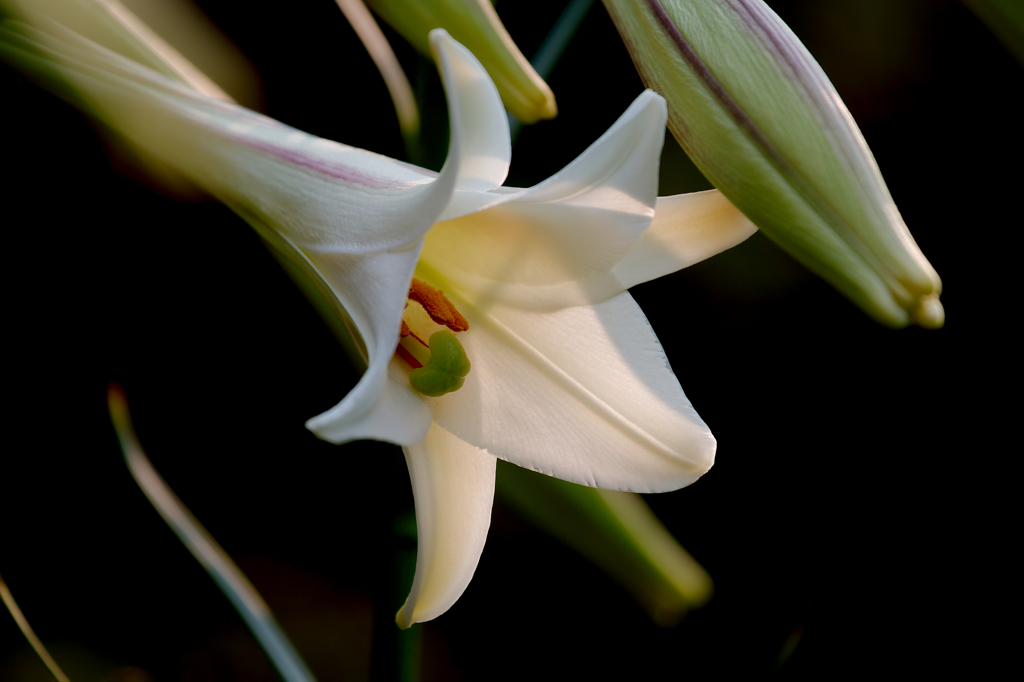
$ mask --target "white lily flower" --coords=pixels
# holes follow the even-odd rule
[[[310,430],[334,443],[373,438],[404,446],[415,497],[419,550],[412,592],[396,620],[403,627],[439,616],[461,595],[474,573],[489,527],[497,458],[583,485],[640,492],[670,491],[692,483],[713,465],[715,440],[682,391],[654,332],[626,288],[687,266],[737,244],[755,231],[753,225],[716,191],[657,199],[657,168],[666,120],[664,99],[645,91],[600,139],[558,174],[530,189],[503,188],[511,153],[507,119],[495,86],[474,56],[440,29],[429,36],[447,94],[451,125],[449,156],[439,174],[307,134],[194,89],[54,25],[9,27],[0,33],[0,54],[65,96],[72,85],[74,102],[144,149],[173,166],[235,210],[315,280],[361,337],[367,371],[341,403],[307,423]],[[444,292],[469,325],[457,335],[473,367],[459,389],[438,397],[426,397],[411,387],[409,352],[396,351],[401,328],[419,304],[407,305],[413,277]]]

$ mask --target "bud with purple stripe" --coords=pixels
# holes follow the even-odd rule
[[[603,0],[645,84],[668,99],[669,126],[677,140],[708,179],[772,239],[883,324],[898,328],[913,323],[929,328],[941,327],[945,316],[939,297],[941,282],[904,224],[862,134],[822,69],[785,23],[760,0]]]

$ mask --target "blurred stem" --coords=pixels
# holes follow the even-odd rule
[[[70,682],[69,678],[65,675],[34,632],[18,606],[1,575],[0,577],[0,596],[20,629],[34,650],[53,676],[59,682]]]
[[[126,462],[133,477],[153,506],[182,542],[205,569],[238,612],[255,637],[282,678],[288,682],[315,682],[315,678],[278,624],[268,606],[252,585],[227,554],[177,497],[155,470],[138,441],[131,420],[125,395],[119,386],[112,383],[108,389],[108,408]]]
[[[363,44],[382,76],[388,89],[393,102],[409,160],[413,163],[418,163],[422,154],[420,147],[420,135],[421,127],[419,111],[409,81],[388,41],[362,0],[335,0],[337,4]]]
[[[547,81],[550,75],[593,4],[595,0],[572,0],[559,17],[531,60],[530,64],[541,78]],[[510,112],[508,116],[512,144],[515,144],[524,124]]]
[[[595,0],[572,0],[559,17],[549,33],[531,60],[531,65],[542,78],[547,80],[565,50],[592,6]]]

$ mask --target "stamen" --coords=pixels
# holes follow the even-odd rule
[[[399,344],[396,349],[396,354],[410,366],[411,368],[416,369],[423,367],[423,364],[418,361],[406,348]]]
[[[454,332],[460,332],[469,330],[469,324],[466,319],[444,295],[443,292],[420,280],[413,278],[409,292],[409,299],[420,303],[432,320],[438,324],[446,326]]]
[[[424,339],[428,339],[432,329],[437,330],[446,328],[433,322],[422,306],[415,302],[407,306],[402,318],[399,332],[398,345],[396,349],[397,357],[402,360],[411,368],[419,368],[428,362],[430,356],[428,342]]]
[[[410,385],[421,394],[434,397],[455,391],[461,388],[470,369],[470,363],[464,349],[453,332],[468,331],[469,322],[439,290],[421,280],[412,279],[407,301],[399,332],[399,342],[396,348],[396,356],[412,369],[409,374]]]

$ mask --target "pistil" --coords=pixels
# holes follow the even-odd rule
[[[413,279],[401,325],[396,355],[413,370],[409,374],[411,386],[422,394],[435,397],[460,389],[470,369],[470,362],[462,345],[454,334],[469,330],[469,322],[441,291],[419,279]]]

